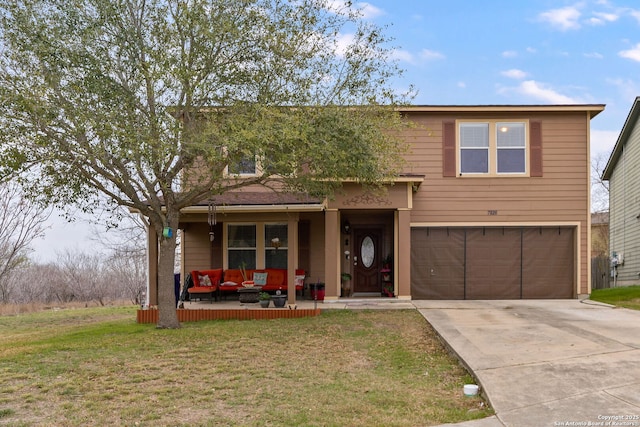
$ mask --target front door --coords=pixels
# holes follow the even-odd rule
[[[353,279],[354,287],[353,291],[357,293],[376,293],[380,294],[381,290],[380,274],[379,272],[381,265],[381,251],[382,231],[382,227],[368,227],[354,230],[355,244],[354,250],[355,254],[353,261],[354,265],[353,269],[354,275]]]

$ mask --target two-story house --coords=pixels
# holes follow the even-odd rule
[[[590,294],[590,120],[604,109],[603,105],[523,105],[481,106],[415,106],[402,108],[402,113],[417,124],[403,135],[409,147],[406,171],[386,186],[386,194],[371,193],[354,183],[344,182],[343,190],[330,199],[318,200],[298,195],[275,193],[258,188],[225,194],[184,210],[182,217],[181,261],[183,274],[195,269],[236,268],[241,261],[250,268],[287,267],[290,285],[297,269],[305,270],[307,283],[323,282],[326,286],[326,299],[342,298],[341,273],[351,274],[350,296],[381,296],[383,259],[391,258],[390,284],[397,299],[493,299],[574,298]],[[154,263],[155,232],[150,229],[150,298],[154,302],[157,267]],[[253,165],[248,163],[246,173],[251,173]]]
[[[636,97],[625,122],[603,173],[603,179],[609,181],[609,248],[612,261],[614,278],[610,282],[616,286],[636,285],[640,283],[640,111],[640,97]]]

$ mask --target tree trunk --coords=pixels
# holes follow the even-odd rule
[[[158,276],[158,319],[157,328],[168,329],[176,329],[181,327],[180,323],[177,316],[174,288],[174,273],[175,257],[177,220],[171,222],[171,227],[172,233],[171,237],[164,237],[162,227],[157,228],[159,243]]]

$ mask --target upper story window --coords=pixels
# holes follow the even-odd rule
[[[459,144],[460,150],[460,173],[489,173],[489,128],[488,123],[460,123],[460,140]]]
[[[497,170],[497,174],[506,173],[526,173],[526,149],[527,145],[526,140],[525,123],[509,122],[499,122],[496,124]]]
[[[526,121],[458,121],[458,144],[459,156],[458,171],[460,176],[469,175],[528,175],[527,160],[528,142]]]
[[[238,162],[232,163],[230,162],[227,169],[227,173],[231,175],[256,175],[258,171],[257,170],[257,163],[255,154],[241,158]]]

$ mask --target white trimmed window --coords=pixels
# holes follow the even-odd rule
[[[241,159],[237,163],[229,164],[227,170],[227,174],[232,175],[256,175],[258,172],[256,157],[257,156],[254,155],[250,156],[246,156]]]
[[[247,269],[255,269],[257,261],[256,259],[257,251],[256,224],[228,224],[227,229],[227,242],[228,268],[234,269],[238,269],[243,267]]]
[[[247,269],[266,268],[287,268],[288,260],[288,223],[267,223],[259,221],[255,223],[228,223],[226,229],[226,239],[227,269],[238,269],[243,267]]]
[[[286,223],[282,224],[265,224],[265,237],[264,241],[265,259],[265,268],[287,268],[288,254],[288,227]]]
[[[458,172],[459,176],[472,175],[485,175],[489,176],[504,175],[528,175],[528,163],[527,154],[528,148],[527,121],[458,121],[458,145],[459,155]]]

